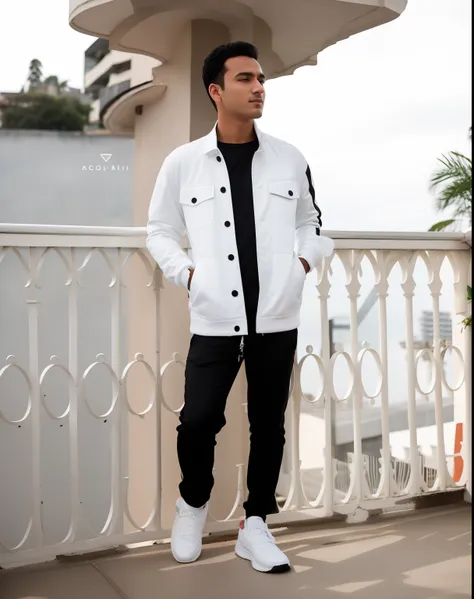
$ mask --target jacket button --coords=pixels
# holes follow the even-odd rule
[[[240,330],[240,326],[235,326],[234,328],[235,332],[239,332]]]
[[[223,159],[219,156],[216,157],[218,158],[216,158],[218,162],[221,162],[222,160]]]
[[[294,195],[292,190],[289,190],[288,193],[291,198],[293,195]]]
[[[197,202],[197,198],[192,198],[191,202],[194,204]]]
[[[220,190],[223,194],[224,193],[226,192],[226,188],[225,187],[221,187]]]
[[[235,256],[231,254],[228,256],[228,258],[231,262],[232,261],[235,259]]]
[[[232,296],[234,297],[238,297],[239,293],[238,295],[238,291],[234,290],[233,292],[232,290]]]
[[[227,221],[223,224],[225,224],[225,227],[230,227],[231,225],[232,224],[228,221]]]

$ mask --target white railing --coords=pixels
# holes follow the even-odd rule
[[[54,559],[55,555],[77,553],[168,538],[169,527],[162,518],[162,455],[175,449],[163,446],[161,431],[162,410],[178,415],[181,397],[163,397],[167,379],[184,357],[159,354],[160,323],[150,328],[154,351],[132,348],[128,336],[130,293],[152,294],[155,315],[160,312],[161,279],[145,249],[144,229],[18,225],[0,225],[0,566],[5,567]],[[398,499],[464,487],[471,495],[471,406],[470,329],[462,330],[460,322],[468,312],[466,293],[470,269],[470,240],[461,234],[329,233],[336,241],[336,254],[307,279],[300,340],[307,348],[298,350],[288,412],[288,441],[280,486],[281,512],[271,518],[275,523],[387,507]],[[425,399],[434,406],[436,455],[428,463],[418,441],[417,408]],[[140,462],[138,478],[133,471],[131,427],[143,426],[153,429],[157,461]],[[241,464],[229,464],[235,471],[235,498],[226,509],[227,517],[209,522],[208,531],[233,529],[244,499],[244,455]],[[391,440],[390,409],[397,402],[406,408],[408,440],[404,458],[394,456]],[[454,401],[455,418],[464,425],[462,452],[454,452],[454,439],[447,440],[443,411],[447,401]],[[427,307],[433,311],[434,343],[418,350],[415,315]],[[351,413],[353,437],[344,459],[335,456],[338,418]],[[364,449],[366,413],[373,411],[380,417],[380,445],[375,452]],[[359,298],[374,289],[377,296],[372,327],[365,331],[359,321]],[[143,494],[149,494],[149,511],[141,524],[134,511],[134,484],[147,479]],[[454,314],[452,343],[440,338],[440,313],[447,301]],[[333,313],[349,314],[347,337],[335,343],[330,324]]]

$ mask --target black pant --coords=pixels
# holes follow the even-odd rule
[[[247,480],[249,494],[244,506],[247,517],[259,516],[265,519],[266,515],[278,512],[275,495],[282,460],[285,441],[284,418],[288,401],[290,382],[297,342],[297,330],[261,335],[254,334],[245,337],[243,354],[248,384],[248,414],[250,426],[250,451]],[[242,337],[210,337],[194,335],[191,340],[185,375],[185,404],[180,416],[180,424],[178,428],[178,455],[182,476],[180,491],[182,498],[192,507],[201,507],[209,500],[214,483],[213,475],[214,455],[217,434],[226,423],[224,414],[226,401],[242,362],[239,358]]]

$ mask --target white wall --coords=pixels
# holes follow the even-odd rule
[[[16,131],[0,130],[0,222],[118,226],[131,224],[131,192],[133,172],[133,140],[117,137],[100,137],[71,133]],[[9,546],[17,544],[25,534],[31,507],[31,417],[24,424],[12,426],[0,421],[0,539]],[[42,509],[47,540],[61,540],[68,523],[68,501],[60,498],[70,494],[68,436],[67,425],[51,419],[41,411],[41,453]],[[79,408],[80,473],[83,508],[93,526],[100,529],[106,519],[109,502],[110,458],[110,419],[96,421],[89,415],[82,402]],[[84,288],[80,288],[78,321],[80,334],[78,352],[80,373],[92,362],[100,351],[110,356],[111,291],[107,286],[111,273],[103,259],[94,257],[84,272]],[[68,362],[68,289],[65,285],[67,273],[58,257],[50,252],[45,261],[37,293],[39,302],[39,362],[41,371],[48,364],[51,355],[57,355],[63,364]],[[28,368],[29,351],[27,305],[33,291],[25,286],[26,272],[13,254],[9,253],[0,265],[0,368],[4,367],[6,356],[14,354],[22,366]],[[19,375],[9,374],[0,381],[0,407],[8,418],[20,418],[27,398],[27,388]],[[68,391],[65,379],[53,374],[45,383],[44,394],[50,408],[58,415],[67,403]],[[88,391],[95,406],[102,410],[111,400],[110,382],[100,373],[92,378]],[[108,164],[128,165],[129,171],[83,170],[83,166],[102,166],[101,153],[113,153]],[[86,253],[79,249],[76,260],[82,262]]]

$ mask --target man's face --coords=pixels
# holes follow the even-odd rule
[[[226,63],[226,72],[224,78],[224,90],[218,86],[211,86],[211,94],[219,110],[243,120],[256,119],[262,116],[265,97],[264,83],[265,78],[260,65],[256,60],[248,57],[237,57],[229,59]]]

